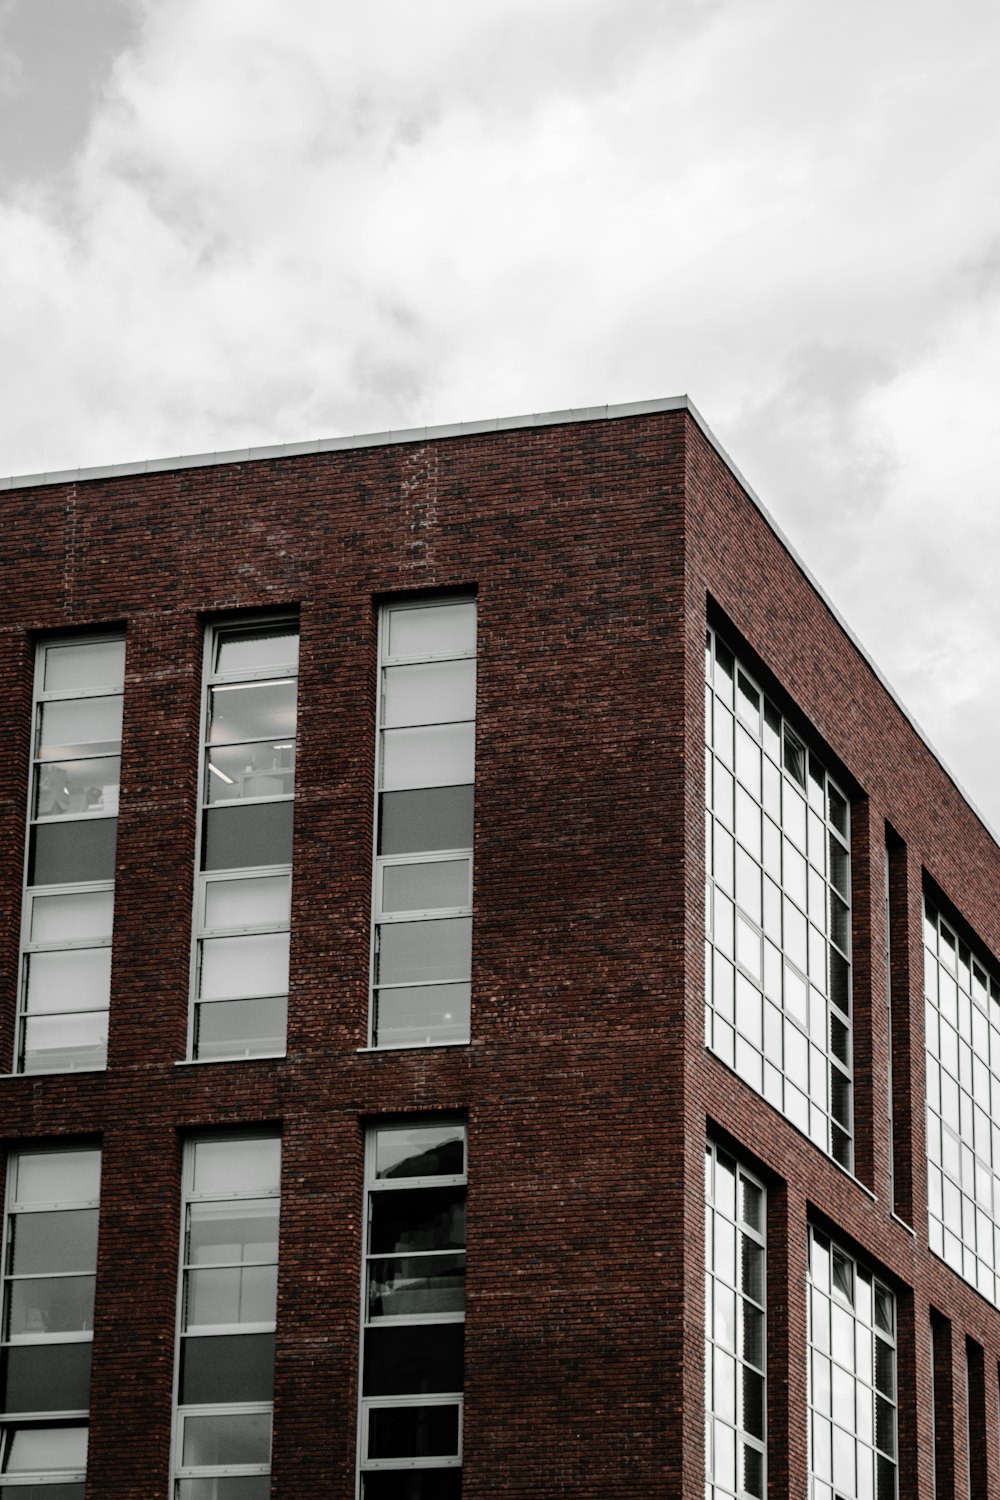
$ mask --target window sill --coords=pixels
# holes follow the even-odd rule
[[[244,1055],[240,1054],[224,1057],[197,1059],[186,1058],[174,1061],[174,1067],[192,1067],[213,1066],[218,1064],[237,1063],[243,1064],[271,1060],[284,1060],[287,1056],[287,1052],[276,1053]]]
[[[366,1046],[355,1049],[357,1055],[370,1054],[382,1054],[395,1052],[422,1051],[441,1049],[451,1050],[470,1047],[472,1043],[471,1039],[461,1041],[402,1044],[375,1046]]]
[[[107,1063],[99,1065],[83,1066],[72,1069],[56,1069],[34,1070],[30,1072],[11,1072],[0,1074],[0,1079],[21,1079],[30,1080],[55,1077],[70,1078],[86,1074],[104,1073],[108,1071]]]

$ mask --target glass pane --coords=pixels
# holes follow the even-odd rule
[[[444,723],[473,719],[475,715],[476,662],[472,657],[457,661],[430,663],[417,666],[392,667],[385,669],[383,681],[383,727]]]
[[[7,1348],[0,1363],[0,1385],[7,1413],[86,1410],[89,1402],[91,1342],[70,1343],[14,1346]]]
[[[377,1130],[375,1142],[375,1174],[377,1178],[395,1178],[461,1175],[464,1171],[465,1131],[461,1125],[450,1124],[441,1126],[417,1127],[391,1127]]]
[[[112,816],[117,814],[119,803],[120,757],[113,756],[81,760],[52,761],[41,763],[37,769],[33,815],[39,817],[50,817],[68,814],[102,814]]]
[[[269,1475],[245,1475],[239,1476],[182,1479],[177,1482],[177,1500],[271,1500],[271,1481]],[[48,1497],[35,1497],[35,1500],[48,1500]]]
[[[213,688],[209,695],[210,725],[208,739],[211,745],[263,740],[286,741],[294,736],[296,724],[296,682],[293,678],[280,681],[245,684]]]
[[[32,901],[30,941],[35,942],[70,941],[91,938],[110,938],[112,930],[114,894],[109,890],[38,896]]]
[[[464,1185],[431,1187],[372,1194],[368,1250],[376,1254],[411,1251],[428,1251],[465,1248],[466,1239],[466,1189]]]
[[[97,1198],[99,1193],[101,1157],[100,1150],[78,1150],[80,1151],[23,1152],[16,1155],[16,1206],[45,1203],[89,1201]]]
[[[34,1277],[21,1281],[13,1281],[8,1285],[7,1328],[10,1337],[90,1331],[93,1327],[95,1277],[91,1276],[63,1276],[59,1277]]]
[[[186,1466],[265,1464],[270,1462],[271,1416],[269,1412],[186,1416],[184,1422],[182,1462]]]
[[[32,953],[27,956],[26,1010],[32,1014],[87,1010],[98,1010],[108,1006],[111,974],[111,950],[108,946]]]
[[[464,1376],[464,1326],[460,1323],[383,1325],[366,1329],[364,1337],[364,1396],[415,1395],[462,1392]]]
[[[462,1483],[461,1467],[438,1470],[391,1470],[362,1473],[362,1500],[460,1500]]]
[[[463,785],[388,793],[380,797],[379,853],[386,855],[439,850],[471,848],[473,843],[474,785]]]
[[[187,1258],[191,1263],[202,1265],[266,1262],[277,1259],[279,1215],[278,1202],[274,1199],[213,1203],[192,1203],[189,1212]]]
[[[41,824],[33,828],[30,835],[29,884],[38,886],[114,879],[117,819],[107,818],[66,823]]]
[[[203,868],[208,871],[292,863],[292,843],[293,803],[289,801],[208,809],[204,814]]]
[[[25,1482],[3,1486],[3,1500],[85,1500],[85,1482],[69,1482],[46,1485],[42,1494],[33,1478]]]
[[[456,860],[441,860],[383,867],[382,898],[382,911],[389,912],[429,910],[469,906],[471,899],[471,861],[467,858]]]
[[[280,743],[269,741],[237,746],[217,747],[208,752],[206,761],[205,800],[211,803],[249,798],[286,796],[294,794],[294,741],[287,740]]]
[[[235,1266],[208,1270],[190,1270],[187,1274],[186,1328],[274,1322],[276,1309],[277,1267],[273,1265],[243,1267]]]
[[[248,1333],[217,1336],[186,1335],[182,1338],[179,1400],[182,1405],[214,1404],[272,1400],[273,1392],[275,1335],[271,1333]]]
[[[14,1275],[30,1274],[37,1275],[59,1272],[92,1272],[96,1266],[98,1215],[96,1208],[42,1213],[16,1213],[12,1216],[7,1270]]]
[[[117,696],[52,701],[41,704],[37,757],[45,761],[74,759],[80,756],[116,755],[120,751],[123,698]]]
[[[287,923],[290,916],[290,876],[276,875],[258,878],[209,881],[205,886],[205,927],[212,929],[219,929],[250,926],[267,923]]]
[[[235,998],[287,993],[288,986],[289,952],[289,932],[277,932],[234,937],[205,938],[201,945],[200,998]]]
[[[242,630],[220,631],[217,640],[215,671],[222,674],[277,668],[295,669],[298,663],[299,647],[299,633],[297,625],[291,623],[271,627],[263,626]]]
[[[461,1254],[442,1256],[396,1257],[369,1262],[368,1311],[370,1318],[443,1314],[462,1311],[464,1307],[465,1256]]]
[[[196,1194],[278,1191],[282,1145],[278,1136],[195,1141],[193,1148],[193,1168],[192,1189]],[[246,1205],[240,1204],[240,1209],[246,1212]]]
[[[382,789],[387,791],[469,783],[474,780],[474,749],[475,725],[472,721],[421,728],[389,729],[382,733]]]
[[[436,920],[386,924],[381,927],[377,971],[379,984],[432,982],[452,979],[459,980],[468,979],[471,969],[472,920],[469,916]]]
[[[98,1012],[28,1017],[25,1022],[22,1070],[27,1073],[43,1071],[68,1071],[78,1068],[103,1067],[106,1062],[108,1026],[108,1013],[106,1009]]]
[[[43,684],[43,691],[83,691],[96,688],[121,689],[124,680],[125,640],[104,641],[88,641],[64,645],[50,645],[45,648]]]
[[[474,600],[421,607],[405,606],[391,607],[388,611],[388,632],[387,655],[392,656],[424,656],[449,655],[476,649],[476,605]]]
[[[471,987],[468,983],[445,985],[419,986],[377,991],[376,1046],[415,1046],[465,1042],[469,1040]]]
[[[83,1468],[87,1459],[88,1429],[86,1425],[64,1426],[37,1426],[14,1428],[4,1467],[5,1473],[39,1470],[59,1471]]]
[[[368,1415],[368,1458],[395,1458],[457,1455],[459,1450],[459,1410],[457,1404],[401,1407],[371,1408]]]
[[[284,1053],[286,1045],[287,1017],[287,995],[261,999],[211,1002],[197,1006],[195,1054],[202,1059],[254,1056]]]

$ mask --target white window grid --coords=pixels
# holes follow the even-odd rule
[[[193,1136],[185,1142],[183,1177],[183,1197],[180,1235],[173,1403],[174,1415],[174,1440],[172,1450],[171,1496],[178,1495],[182,1480],[264,1476],[270,1475],[270,1436],[268,1441],[269,1454],[267,1462],[251,1464],[186,1465],[183,1460],[186,1424],[189,1419],[210,1416],[267,1416],[269,1427],[273,1416],[273,1401],[259,1401],[182,1404],[179,1399],[182,1349],[185,1331],[186,1274],[190,1267],[187,1257],[189,1209],[197,1203],[234,1203],[272,1199],[280,1205],[280,1187],[270,1189],[252,1188],[225,1193],[217,1191],[196,1192],[192,1184],[196,1146],[203,1141],[219,1142],[277,1139],[276,1132],[257,1135],[209,1133]],[[213,1325],[210,1329],[200,1328],[198,1337],[206,1337],[275,1332],[275,1320],[268,1321]],[[210,1269],[224,1269],[230,1263],[212,1262]]]
[[[17,1167],[20,1156],[42,1154],[44,1147],[10,1151],[7,1160],[4,1223],[3,1306],[2,1349],[48,1344],[92,1343],[92,1331],[24,1335],[11,1338],[7,1327],[12,1283],[21,1279],[10,1274],[11,1247],[15,1216],[52,1213],[70,1210],[99,1210],[99,1195],[54,1198],[45,1202],[34,1201],[21,1205],[16,1196]],[[86,1476],[86,1467],[10,1472],[6,1471],[9,1446],[16,1433],[42,1429],[88,1428],[89,1408],[84,1408],[0,1415],[0,1495],[11,1486],[36,1486],[43,1490],[50,1485],[84,1484]],[[83,1143],[77,1148],[60,1144],[50,1149],[62,1155],[77,1149],[92,1153],[98,1148]],[[81,1273],[71,1272],[45,1272],[44,1279],[70,1278]]]
[[[464,1325],[465,1311],[382,1316],[372,1320],[369,1311],[369,1268],[372,1262],[386,1259],[385,1253],[372,1253],[369,1248],[369,1229],[372,1195],[387,1192],[405,1192],[468,1185],[468,1131],[464,1122],[453,1120],[420,1121],[394,1119],[371,1126],[365,1134],[365,1189],[364,1240],[361,1281],[361,1340],[359,1361],[358,1496],[362,1498],[364,1475],[382,1470],[425,1470],[458,1469],[462,1467],[464,1408],[464,1392],[457,1392],[364,1397],[364,1332],[371,1327],[455,1324]],[[375,1156],[378,1130],[407,1125],[455,1126],[461,1130],[463,1141],[463,1172],[393,1179],[376,1177]],[[453,1407],[457,1416],[457,1444],[454,1453],[390,1459],[368,1458],[369,1428],[372,1414],[378,1410],[432,1407]],[[405,1251],[407,1260],[419,1258],[420,1252]]]
[[[810,1500],[898,1500],[896,1300],[891,1288],[858,1259],[819,1229],[809,1228],[808,1376]]]
[[[993,1304],[1000,1305],[1000,987],[994,966],[971,949],[928,897],[924,917],[924,964],[929,1248]]]
[[[224,672],[216,668],[215,662],[225,638],[271,628],[297,630],[298,622],[294,616],[278,615],[220,622],[205,628],[201,713],[201,741],[198,784],[199,827],[197,841],[195,887],[190,970],[191,982],[187,1059],[198,1059],[198,1023],[202,1006],[230,1003],[239,997],[204,998],[200,997],[204,940],[228,936],[290,932],[290,921],[209,926],[206,921],[207,889],[216,881],[283,875],[291,883],[292,867],[289,861],[253,867],[243,866],[210,871],[203,869],[206,813],[222,804],[209,800],[209,766],[212,690],[219,687],[258,683],[298,682],[298,671],[280,671],[268,666]],[[211,1057],[212,1061],[242,1060],[251,1057],[284,1056],[284,1049],[248,1046]],[[294,791],[239,798],[238,807],[279,803],[294,803]],[[289,735],[290,744],[288,769],[294,785],[298,728]],[[258,1000],[287,999],[287,990],[282,993],[255,993],[244,998]]]
[[[754,1500],[767,1494],[766,1403],[766,1191],[763,1184],[729,1153],[710,1141],[706,1147],[706,1311],[706,1480],[714,1500]]]
[[[107,821],[118,816],[118,807],[89,812],[66,812],[55,816],[35,815],[35,801],[40,765],[37,750],[43,704],[75,701],[91,698],[124,697],[124,688],[105,687],[44,689],[47,650],[111,642],[125,644],[123,633],[60,637],[39,642],[36,649],[32,717],[31,758],[29,776],[24,867],[20,976],[14,1072],[23,1072],[30,954],[82,948],[111,948],[112,937],[74,941],[32,942],[31,937],[34,902],[43,896],[114,892],[114,879],[41,885],[28,883],[33,830],[40,826],[62,826],[75,822]],[[53,1069],[31,1069],[32,1073],[101,1070],[106,1066],[107,1039],[105,1030],[105,1041],[90,1057],[84,1056]],[[69,1018],[90,1014],[108,1014],[109,1006],[105,1005],[100,1012],[69,1010],[63,1013]],[[97,760],[109,758],[107,751],[89,757]],[[120,761],[121,744],[119,740],[117,755]]]
[[[706,1045],[825,1152],[850,1171],[853,1163],[852,1118],[853,1070],[851,976],[850,806],[847,797],[715,630],[708,629],[706,643]]]
[[[369,1046],[388,1050],[441,1044],[429,1037],[424,1041],[383,1042],[378,1037],[378,997],[381,992],[404,991],[413,987],[413,980],[395,983],[379,981],[377,970],[381,929],[387,924],[472,917],[472,871],[473,849],[469,847],[424,852],[416,851],[401,855],[380,855],[378,851],[379,798],[383,789],[383,770],[385,670],[392,667],[477,659],[477,645],[467,650],[437,653],[392,655],[389,651],[390,611],[401,606],[412,609],[475,603],[473,595],[397,600],[382,606],[379,613],[375,802],[373,821],[373,910],[371,930],[369,1029]],[[391,867],[463,860],[467,865],[468,902],[457,906],[388,913],[383,907],[384,872]],[[434,981],[435,986],[453,988],[460,1004],[461,991],[469,989],[471,973],[459,979]],[[469,1041],[467,1029],[462,1042]]]

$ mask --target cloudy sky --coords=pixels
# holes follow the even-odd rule
[[[986,0],[569,0],[0,0],[0,475],[465,419],[688,393],[993,827],[1000,830],[1000,645],[998,421],[1000,402],[1000,5]]]

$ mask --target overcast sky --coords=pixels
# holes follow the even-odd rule
[[[986,0],[513,0],[0,0],[0,475],[688,393],[995,830],[1000,828],[1000,518],[997,446],[1000,398],[1000,5]]]

